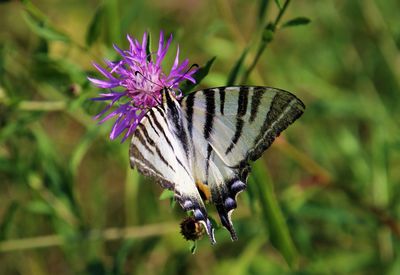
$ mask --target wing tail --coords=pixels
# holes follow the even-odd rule
[[[207,212],[202,201],[199,195],[199,198],[192,198],[180,196],[177,193],[175,196],[176,199],[179,203],[184,211],[189,211],[193,212],[193,215],[196,221],[201,223],[203,226],[206,232],[209,237],[211,244],[216,244],[215,236],[214,233],[214,229],[212,226],[211,222],[208,218]]]
[[[225,182],[227,183],[223,184],[227,186],[227,187],[221,195],[222,200],[214,202],[216,206],[222,224],[230,233],[233,241],[237,240],[237,236],[231,220],[231,215],[233,211],[237,206],[236,198],[238,194],[246,188],[246,183],[236,178]]]

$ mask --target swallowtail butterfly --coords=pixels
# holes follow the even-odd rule
[[[130,147],[130,161],[132,168],[136,167],[144,175],[154,177],[162,187],[175,191],[175,198],[185,211],[192,211],[194,219],[202,224],[212,243],[215,243],[214,230],[206,212],[205,201],[213,203],[217,210],[222,224],[230,233],[232,240],[238,240],[231,219],[231,213],[237,207],[236,198],[237,194],[246,188],[247,177],[250,171],[249,162],[257,160],[281,132],[302,115],[306,106],[295,96],[289,92],[274,88],[251,86],[233,86],[207,89],[191,93],[180,100],[176,100],[171,89],[166,88],[162,90],[162,103],[148,111],[133,134]]]

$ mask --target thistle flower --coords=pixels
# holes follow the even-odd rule
[[[141,44],[137,39],[127,36],[130,46],[128,50],[123,50],[114,44],[114,48],[119,54],[122,60],[116,61],[112,61],[106,60],[106,69],[93,62],[94,67],[107,79],[104,80],[87,77],[97,87],[108,90],[107,92],[101,93],[99,97],[92,99],[98,101],[110,101],[105,109],[95,116],[96,120],[101,118],[100,124],[112,118],[117,117],[110,133],[110,139],[114,139],[124,132],[122,141],[129,137],[134,131],[147,111],[161,102],[161,91],[163,87],[174,89],[176,99],[182,98],[182,93],[178,88],[180,83],[185,79],[195,83],[193,75],[196,71],[195,69],[186,71],[190,60],[186,59],[179,65],[179,46],[178,46],[175,59],[169,74],[163,72],[161,64],[168,50],[172,40],[172,34],[166,42],[162,31],[160,34],[157,52],[151,54],[147,52],[149,42],[147,33],[144,33]],[[105,115],[115,105],[115,109]]]

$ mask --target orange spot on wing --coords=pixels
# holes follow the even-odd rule
[[[199,192],[203,200],[211,201],[211,193],[209,187],[203,183],[204,182],[198,180],[197,182],[196,180],[196,185]]]

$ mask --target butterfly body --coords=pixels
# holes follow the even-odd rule
[[[174,191],[176,199],[185,211],[192,211],[195,219],[203,224],[211,242],[215,243],[214,232],[205,207],[204,200],[215,204],[222,224],[230,233],[233,240],[237,239],[230,215],[237,205],[236,200],[237,194],[246,188],[247,177],[250,170],[249,162],[258,159],[271,144],[276,137],[303,113],[305,106],[299,99],[289,92],[269,87],[243,86],[235,86],[208,89],[194,92],[177,101],[173,95],[173,91],[164,88],[162,92],[162,101],[160,105],[150,109],[141,121],[132,138],[130,150],[130,159],[132,167],[136,167],[142,174],[154,177],[163,187]]]

